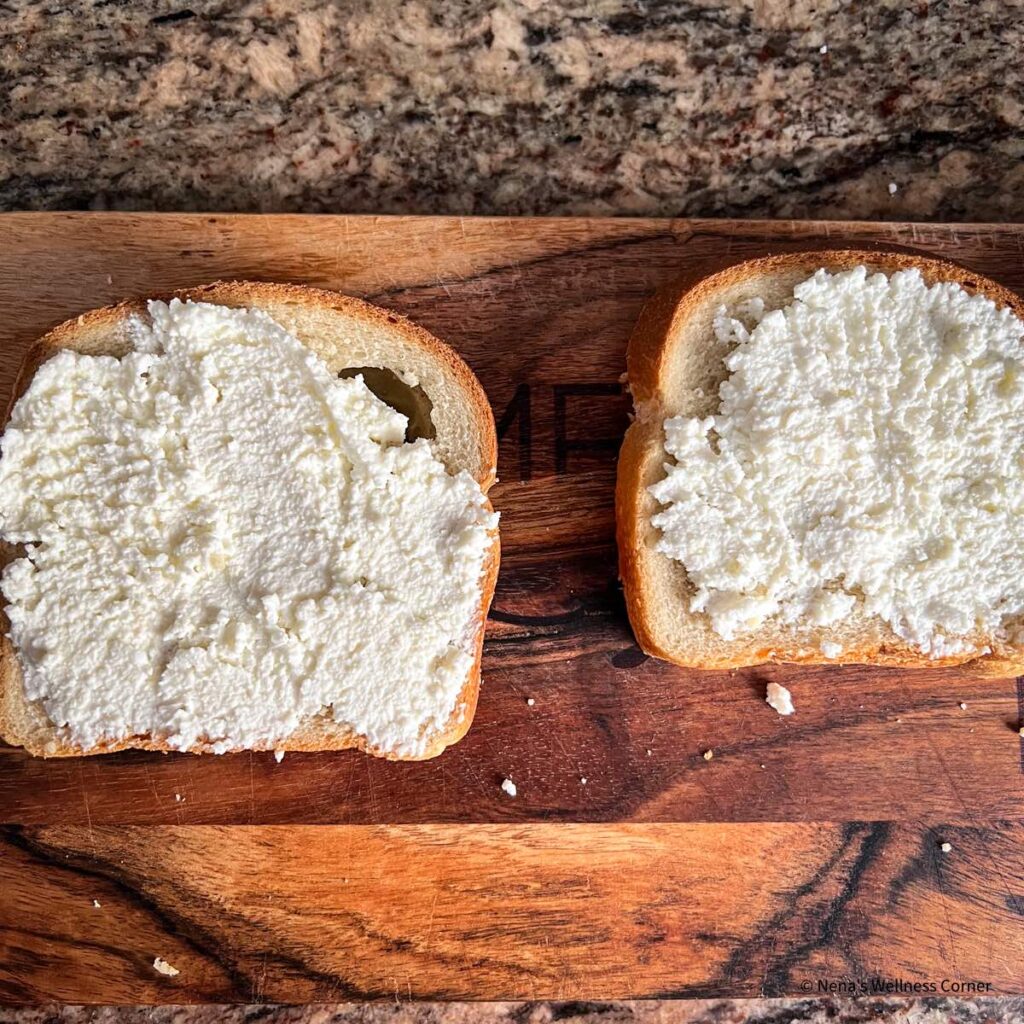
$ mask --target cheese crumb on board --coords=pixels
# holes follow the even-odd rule
[[[705,761],[709,761],[714,758],[714,753],[712,749],[708,749],[703,752],[702,756]]]
[[[770,681],[767,685],[766,701],[779,715],[786,716],[793,714],[795,710],[790,690],[780,684]]]
[[[179,975],[181,971],[160,957],[156,957],[153,962],[153,966],[156,971],[161,974],[169,977],[173,977]]]
[[[94,908],[101,908],[101,904],[97,899],[93,899],[92,904]]]
[[[505,778],[501,784],[501,788],[509,797],[514,798],[517,796],[517,786],[511,779]]]
[[[952,848],[952,844],[950,842],[946,841],[940,844],[940,850],[944,853],[951,852]]]

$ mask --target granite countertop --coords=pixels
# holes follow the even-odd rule
[[[853,5],[834,0],[607,0],[460,2],[456,0],[269,0],[244,5],[199,0],[55,0],[17,5],[0,22],[4,88],[0,97],[0,209],[84,208],[493,214],[626,214],[975,220],[1024,219],[1024,37],[1019,4],[995,0],[874,0]]]
[[[229,1006],[133,1008],[47,1007],[29,1010],[0,1010],[0,1024],[473,1024],[879,1024],[1018,1024],[1024,1017],[1024,998],[984,998],[969,1002],[940,998],[904,999],[880,998],[864,1000],[836,999],[697,1000],[602,1003],[468,1003],[345,1004],[298,1007],[270,1006],[234,1007]]]
[[[851,6],[836,0],[586,2],[417,0],[271,0],[243,5],[195,0],[52,2],[14,5],[0,21],[0,44],[5,56],[0,95],[0,209],[86,209],[804,217],[946,220],[1024,220],[1024,42],[1020,6],[996,0],[874,0]],[[719,1001],[631,1004],[477,1004],[286,1008],[0,1009],[0,1023],[156,1022],[174,1024],[268,1020],[301,1024],[551,1024],[846,1021],[1007,1022],[1024,1019],[1024,999],[960,1001],[933,999]]]

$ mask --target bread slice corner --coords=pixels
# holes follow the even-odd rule
[[[431,404],[430,417],[434,428],[433,449],[451,472],[469,471],[486,495],[496,479],[497,441],[493,415],[482,386],[467,364],[447,345],[405,317],[345,294],[298,285],[243,281],[221,281],[156,297],[262,310],[295,335],[335,372],[353,368],[376,367],[414,376]],[[472,723],[479,693],[485,622],[496,584],[501,546],[495,529],[479,583],[480,603],[473,644],[474,660],[446,727],[427,737],[424,751],[415,757],[371,745],[365,737],[325,714],[308,718],[286,741],[261,748],[294,751],[357,749],[388,760],[426,760],[463,738]],[[134,736],[82,749],[66,742],[39,702],[26,699],[17,653],[7,635],[8,623],[3,615],[0,642],[0,738],[42,757],[88,756],[128,749],[170,751],[166,743],[149,735]],[[54,328],[31,347],[22,363],[3,423],[41,364],[63,348],[94,355],[124,355],[131,347],[128,325],[132,317],[148,317],[145,300],[133,300],[85,313]],[[201,743],[189,749],[190,753],[211,753],[211,744]],[[6,565],[17,553],[5,544],[1,562]]]
[[[1006,676],[1024,672],[1024,648],[979,635],[967,638],[979,648],[989,645],[991,653],[932,658],[906,643],[880,618],[867,616],[859,609],[834,626],[787,625],[770,620],[754,632],[728,641],[713,630],[708,615],[689,611],[694,589],[683,565],[656,550],[659,534],[650,521],[660,506],[647,490],[665,474],[664,421],[673,416],[707,417],[718,411],[718,387],[727,376],[723,360],[729,350],[713,333],[715,311],[759,296],[768,308],[779,308],[792,298],[793,288],[820,268],[835,272],[862,266],[889,274],[915,266],[928,284],[952,280],[971,293],[980,293],[1024,319],[1024,300],[1004,287],[954,263],[913,252],[866,249],[836,249],[781,254],[748,261],[701,278],[678,280],[659,292],[645,306],[627,345],[627,381],[633,398],[635,418],[627,431],[618,460],[615,505],[619,567],[629,618],[641,650],[682,666],[705,669],[729,669],[771,662],[820,664],[853,663],[909,668],[968,664],[981,675]],[[839,643],[844,653],[831,660],[820,651],[822,642]]]

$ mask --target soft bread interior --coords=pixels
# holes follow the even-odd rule
[[[714,318],[721,305],[732,310],[748,299],[759,297],[764,301],[767,309],[780,308],[792,300],[794,287],[808,275],[792,268],[770,278],[761,277],[737,280],[706,296],[684,315],[674,318],[667,341],[665,379],[658,396],[662,419],[680,415],[700,417],[716,414],[719,406],[718,387],[728,375],[723,361],[730,349],[716,337],[713,327]]]
[[[453,472],[465,468],[481,483],[493,481],[495,456],[479,428],[479,416],[491,413],[478,384],[458,357],[445,347],[424,348],[417,328],[397,315],[371,307],[356,310],[349,299],[334,306],[268,293],[259,294],[255,304],[245,290],[238,292],[230,284],[216,285],[190,293],[195,299],[231,306],[256,305],[309,346],[337,373],[355,368],[372,367],[390,370],[411,387],[418,387],[429,401],[435,452]],[[398,324],[413,330],[395,330]],[[376,383],[388,390],[380,377]],[[392,386],[390,393],[394,399],[396,391]]]

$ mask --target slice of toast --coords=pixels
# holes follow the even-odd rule
[[[248,282],[219,282],[162,297],[262,310],[317,354],[332,371],[381,367],[395,375],[412,374],[428,400],[433,451],[451,473],[468,470],[486,494],[496,478],[497,445],[493,414],[476,376],[451,348],[402,316],[342,294],[302,286]],[[445,728],[428,738],[423,752],[415,757],[375,747],[345,724],[320,714],[307,719],[286,741],[261,748],[297,751],[357,749],[392,760],[431,758],[463,737],[472,722],[480,685],[480,665],[486,615],[494,592],[499,562],[499,539],[496,529],[479,583],[480,601],[474,644],[475,659]],[[0,641],[0,737],[41,756],[72,756],[103,753],[128,748],[169,751],[165,743],[146,734],[99,744],[86,750],[69,745],[58,733],[39,702],[31,702],[25,697],[19,661],[5,631]],[[138,300],[90,312],[56,327],[33,346],[23,363],[4,422],[38,367],[61,348],[87,354],[124,355],[131,347],[128,324],[131,317],[147,317],[146,301]],[[402,388],[393,375],[364,373],[365,382],[385,401],[410,416],[410,429],[428,413],[400,406],[418,403],[410,388]],[[210,746],[204,743],[189,749],[194,753],[208,752]],[[7,548],[4,561],[9,562],[15,553]],[[395,394],[388,395],[388,379]]]
[[[664,421],[672,416],[707,417],[719,411],[718,388],[728,375],[723,361],[729,349],[716,336],[712,325],[716,312],[754,298],[763,299],[766,309],[780,308],[792,300],[793,288],[820,268],[835,272],[862,266],[886,273],[916,267],[927,283],[954,281],[969,292],[982,294],[1024,319],[1024,301],[1004,287],[953,263],[909,253],[860,250],[830,250],[779,255],[741,263],[702,279],[677,282],[652,298],[643,311],[628,343],[627,374],[636,416],[627,432],[618,461],[616,508],[619,566],[629,617],[640,647],[647,653],[690,668],[726,669],[769,662],[835,663],[822,654],[821,643],[841,645],[840,661],[904,667],[929,667],[968,663],[988,675],[1009,675],[1024,670],[1024,648],[986,636],[967,637],[980,650],[988,645],[992,651],[932,658],[901,639],[885,621],[856,607],[850,616],[831,626],[789,625],[769,619],[755,631],[727,640],[713,630],[708,614],[689,611],[694,588],[683,565],[655,549],[660,535],[650,520],[660,507],[648,489],[665,475]]]

